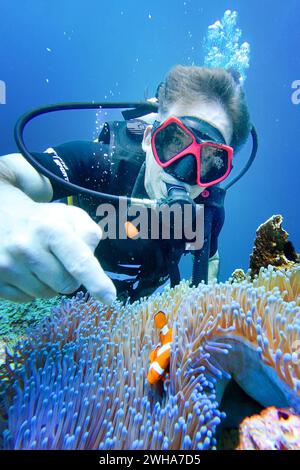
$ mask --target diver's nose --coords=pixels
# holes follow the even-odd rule
[[[197,174],[196,160],[194,156],[189,154],[174,162],[168,167],[164,168],[165,171],[173,176],[180,181],[182,181],[188,184],[196,184],[196,172]]]

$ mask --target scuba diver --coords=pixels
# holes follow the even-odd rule
[[[181,281],[178,264],[182,255],[186,253],[186,240],[136,239],[129,235],[125,240],[104,238],[96,216],[99,199],[96,193],[113,201],[120,199],[147,201],[166,201],[170,206],[175,202],[204,205],[204,243],[202,248],[194,252],[192,283],[196,285],[218,277],[219,264],[218,237],[224,222],[224,197],[227,189],[247,171],[255,157],[257,146],[255,130],[251,127],[243,90],[235,73],[221,69],[177,65],[171,70],[158,88],[156,100],[123,113],[125,120],[105,123],[97,141],[75,141],[56,146],[40,153],[28,153],[20,136],[20,124],[16,134],[20,152],[0,157],[0,195],[2,203],[0,209],[0,296],[16,302],[27,302],[35,299],[73,293],[82,285],[96,298],[109,305],[115,298],[135,300],[152,293],[170,278],[172,287]],[[224,189],[219,185],[232,171],[232,156],[246,141],[251,129],[253,140],[253,150],[247,165],[239,176]],[[60,200],[74,195],[73,205],[67,205]],[[79,109],[79,107],[66,106],[60,109]]]

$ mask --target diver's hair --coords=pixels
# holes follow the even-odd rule
[[[210,68],[194,66],[187,66],[177,65],[168,73],[164,82],[160,84],[158,89],[159,111],[162,116],[167,113],[170,106],[178,102],[180,103],[189,104],[200,98],[208,102],[213,101],[217,101],[223,106],[225,111],[232,122],[233,129],[233,133],[230,145],[236,150],[244,144],[248,136],[250,128],[249,112],[245,100],[245,96],[236,74],[221,68]]]

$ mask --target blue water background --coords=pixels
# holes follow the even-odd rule
[[[298,0],[276,1],[177,0],[142,2],[135,0],[122,1],[80,0],[25,0],[1,0],[0,11],[1,26],[0,57],[0,79],[7,83],[7,105],[0,105],[0,154],[17,151],[13,138],[14,124],[19,115],[31,108],[52,102],[108,99],[122,101],[143,99],[145,94],[151,96],[169,68],[175,64],[203,64],[202,42],[208,25],[221,18],[226,9],[238,9],[239,25],[243,31],[243,39],[251,43],[251,61],[245,86],[252,119],[259,133],[259,152],[255,163],[249,172],[228,194],[226,200],[226,222],[220,237],[221,279],[227,278],[236,267],[247,268],[256,228],[273,214],[281,213],[284,217],[284,225],[296,247],[300,252],[299,197],[300,152],[299,148],[300,106],[291,104],[292,82],[300,77],[300,30],[299,25],[300,5]],[[27,133],[27,140],[33,151],[71,140],[92,138],[95,130],[95,116],[93,112],[72,112],[40,119]],[[250,150],[249,144],[235,159],[236,171],[245,160]],[[188,267],[184,265],[184,271],[188,276]]]

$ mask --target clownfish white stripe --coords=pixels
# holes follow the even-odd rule
[[[170,349],[171,349],[171,345],[170,343],[166,343],[166,344],[159,348],[157,353],[157,357],[158,357],[165,352]]]
[[[157,361],[156,361],[151,364],[150,369],[154,369],[159,375],[161,375],[165,372],[164,369],[161,368]]]
[[[161,329],[161,333],[164,335],[166,335],[168,333],[169,329],[168,325],[167,324]]]

